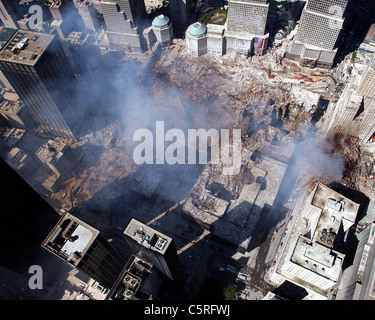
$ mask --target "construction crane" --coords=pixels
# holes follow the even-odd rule
[[[274,78],[274,74],[273,76],[269,70],[267,70],[267,69],[262,62],[259,57],[260,56],[257,56],[258,60],[260,63],[262,67],[267,74],[269,78]]]

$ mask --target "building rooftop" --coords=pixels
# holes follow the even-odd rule
[[[0,60],[10,62],[17,63],[25,65],[34,66],[40,57],[47,48],[52,41],[55,35],[22,30],[17,30],[13,35],[3,47],[0,52]]]
[[[322,184],[319,183],[311,187],[295,202],[300,204],[293,208],[292,216],[296,218],[290,221],[287,227],[289,236],[285,238],[283,247],[279,247],[282,252],[278,254],[280,257],[276,272],[286,278],[300,286],[307,288],[322,296],[328,296],[331,288],[338,283],[340,275],[342,271],[342,266],[345,255],[340,252],[345,238],[344,234],[355,222],[359,205],[347,198]]]
[[[64,150],[68,148],[68,147],[65,143],[60,141],[49,140],[41,146],[36,153],[37,157],[44,163],[45,162],[51,162],[56,161],[63,156],[63,154]]]
[[[25,166],[26,166],[28,161],[30,161],[30,157],[22,150],[16,147],[15,146],[8,154],[8,160],[12,163],[13,167],[15,167],[19,170],[20,170]]]
[[[167,25],[169,22],[169,18],[166,16],[162,14],[154,18],[154,20],[152,22],[153,25],[158,27],[162,27]]]
[[[172,241],[172,239],[164,234],[159,232],[156,230],[148,226],[133,218],[129,223],[123,233],[127,236],[131,238],[143,246],[154,251],[164,254]]]
[[[205,25],[198,22],[197,22],[193,24],[192,24],[188,27],[188,31],[191,35],[195,36],[199,36],[204,35],[207,29]]]
[[[2,132],[1,133],[2,142],[11,147],[15,146],[21,139],[25,134],[25,130],[24,129],[14,128],[4,128]]]
[[[79,262],[100,232],[67,212],[61,219],[42,244],[43,247],[75,266],[77,266]]]
[[[8,42],[17,31],[17,29],[13,29],[8,27],[3,27],[5,26],[1,27],[0,28],[0,49]]]

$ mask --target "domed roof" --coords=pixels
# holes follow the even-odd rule
[[[190,25],[188,29],[189,33],[196,36],[203,35],[206,31],[206,27],[205,25],[198,22],[195,23]]]
[[[152,22],[153,25],[160,27],[167,25],[169,22],[169,18],[166,16],[162,14],[154,18],[154,20]]]

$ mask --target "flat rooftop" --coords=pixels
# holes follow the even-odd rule
[[[49,140],[41,146],[36,153],[37,157],[43,162],[47,162],[56,161],[60,158],[62,157],[63,153],[64,150],[68,148],[68,147],[65,143],[60,141]]]
[[[0,134],[2,142],[11,147],[15,146],[22,138],[25,134],[25,130],[24,129],[16,128],[4,128],[1,132]]]
[[[0,52],[0,61],[12,62],[24,65],[34,66],[40,57],[47,48],[52,41],[55,36],[51,34],[46,34],[23,30],[17,30],[13,35],[4,45]]]
[[[128,225],[124,230],[123,234],[129,237],[144,247],[159,253],[164,254],[172,241],[173,239],[164,234],[159,232],[152,228],[133,218],[132,218]]]
[[[60,220],[42,244],[43,247],[76,267],[79,262],[100,232],[67,212]]]
[[[285,243],[279,258],[279,263],[276,272],[291,281],[303,287],[308,288],[324,296],[328,295],[330,290],[339,280],[345,255],[337,251],[341,247],[345,232],[354,224],[359,207],[360,206],[349,199],[320,183],[310,186],[308,190],[295,201],[300,204],[295,206],[291,215],[297,217],[290,221],[287,227],[290,231],[289,237],[282,241]]]

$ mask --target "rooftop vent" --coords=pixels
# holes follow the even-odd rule
[[[318,238],[320,243],[326,246],[331,248],[333,245],[333,244],[336,234],[327,230],[328,229],[324,229],[320,231],[319,238]]]
[[[345,202],[341,200],[337,200],[333,198],[329,198],[327,201],[327,207],[335,210],[339,212],[344,210],[345,204]]]
[[[140,278],[134,276],[128,273],[124,276],[123,283],[129,288],[136,289],[138,285],[140,282]]]
[[[155,245],[155,249],[156,248],[161,251],[164,249],[167,243],[167,240],[164,239],[159,237],[159,238],[156,243]]]

